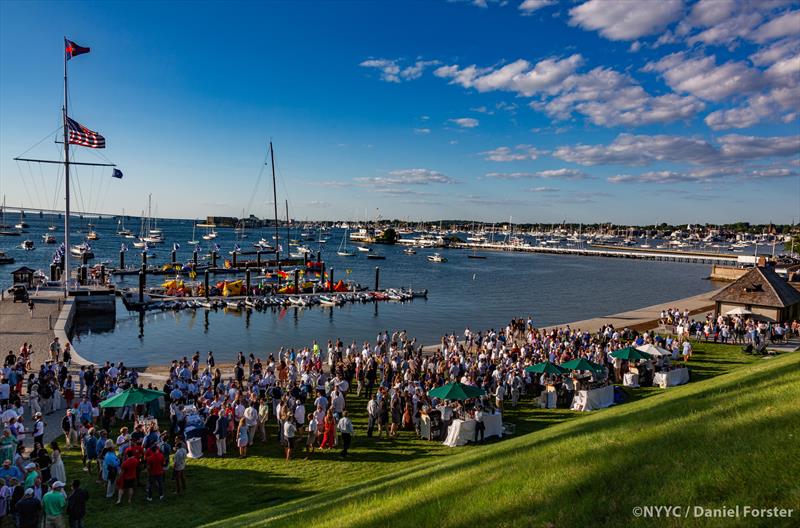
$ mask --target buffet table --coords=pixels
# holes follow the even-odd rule
[[[672,370],[659,372],[654,375],[653,384],[663,388],[685,384],[689,382],[689,372],[687,368],[677,368]]]
[[[636,373],[629,372],[624,374],[623,381],[623,385],[627,387],[635,388],[639,388],[639,375],[640,374]]]
[[[474,419],[465,420],[455,419],[450,426],[444,444],[450,447],[461,446],[474,441],[476,422]],[[488,438],[493,436],[502,437],[503,429],[501,414],[484,414],[483,422],[485,427],[484,438]]]
[[[609,407],[614,404],[614,390],[612,384],[595,389],[576,391],[573,398],[571,409],[574,410],[587,411]]]

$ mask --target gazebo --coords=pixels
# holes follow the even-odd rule
[[[794,320],[800,316],[800,293],[770,267],[755,267],[737,280],[712,297],[715,304],[715,313],[720,314],[732,314],[751,315],[757,318],[775,322],[781,322]]]
[[[32,269],[25,266],[23,266],[12,272],[13,284],[23,284],[30,288],[32,287],[35,270]]]

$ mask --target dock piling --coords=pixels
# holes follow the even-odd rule
[[[334,293],[334,268],[332,267],[330,268],[329,277],[329,289],[330,293]]]
[[[375,286],[374,291],[379,291],[379,286],[380,268],[376,265],[375,272]]]
[[[209,290],[209,271],[207,268],[204,273],[204,291],[206,300],[208,300],[210,295]]]
[[[125,267],[125,251],[120,250],[119,255],[119,269],[124,271]]]

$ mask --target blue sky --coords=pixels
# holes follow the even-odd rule
[[[471,218],[482,221],[651,223],[656,222],[800,221],[800,3],[788,1],[618,1],[558,2],[543,0],[436,2],[418,2],[69,3],[1,2],[0,9],[0,190],[10,204],[44,207],[62,203],[56,168],[12,161],[42,138],[48,138],[27,155],[52,159],[59,154],[50,134],[60,122],[63,35],[93,50],[70,61],[70,116],[107,137],[104,155],[124,169],[125,179],[112,181],[104,169],[79,169],[75,207],[114,213],[138,213],[151,193],[160,215],[179,217],[249,213],[271,215],[271,192],[265,171],[258,182],[269,137],[275,142],[279,203],[288,198],[292,218]],[[97,154],[76,147],[80,161],[97,161]]]

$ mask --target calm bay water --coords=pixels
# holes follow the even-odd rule
[[[364,254],[349,258],[335,255],[343,233],[335,229],[322,251],[327,264],[334,267],[335,279],[345,278],[345,270],[351,270],[348,278],[372,287],[376,265],[380,266],[381,287],[410,287],[429,290],[429,298],[403,303],[347,304],[338,308],[278,309],[264,312],[240,313],[195,311],[130,313],[119,302],[115,320],[78,321],[73,342],[81,355],[92,361],[122,361],[133,366],[164,363],[176,357],[213,350],[219,360],[233,359],[238,351],[263,357],[283,346],[306,346],[314,339],[324,343],[328,339],[342,338],[345,342],[371,340],[382,330],[405,329],[423,344],[435,343],[444,331],[462,333],[465,327],[482,328],[503,326],[511,317],[532,315],[537,325],[547,325],[606,315],[698,294],[715,287],[704,278],[710,273],[709,265],[604,258],[516,253],[485,253],[487,260],[468,259],[469,251],[444,250],[448,263],[430,263],[425,258],[432,250],[419,250],[416,255],[404,255],[400,246],[375,246],[376,251],[387,256],[385,261],[367,260]],[[29,232],[18,239],[0,238],[0,249],[17,259],[17,263],[0,269],[4,288],[10,282],[7,272],[22,264],[46,270],[56,247],[42,244],[41,235],[51,221],[28,216]],[[150,262],[169,261],[172,242],[180,242],[179,260],[189,260],[192,221],[160,221],[168,242],[154,249],[157,257]],[[116,264],[121,238],[116,235],[116,219],[93,221],[102,239],[92,244],[98,260],[109,259]],[[226,254],[235,243],[232,229],[220,229],[216,242]],[[12,247],[26,238],[33,239],[38,249],[28,252]],[[251,242],[271,233],[253,232],[240,246],[249,250]],[[127,255],[129,265],[138,262],[138,254],[131,250]],[[120,282],[120,286],[136,286],[134,276]],[[126,227],[138,232],[138,221],[130,221]],[[149,284],[161,282],[164,277],[152,277]],[[318,244],[307,243],[316,251]]]

